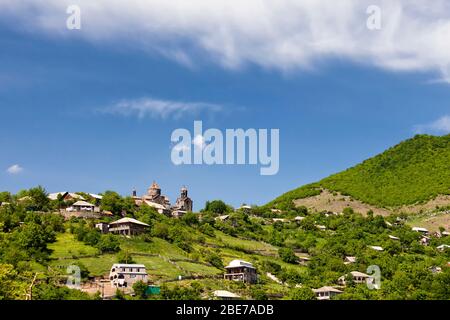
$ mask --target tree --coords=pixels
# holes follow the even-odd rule
[[[208,212],[212,212],[218,214],[222,214],[230,211],[230,208],[221,200],[214,200],[212,201],[207,201],[203,210],[203,211]]]
[[[122,213],[123,206],[123,202],[122,199],[118,193],[111,191],[106,191],[103,195],[101,202],[101,209],[107,211],[111,211],[113,214],[118,215]]]
[[[129,251],[125,250],[126,251],[121,250],[123,251],[119,251],[119,252],[117,255],[117,259],[118,263],[133,264],[135,263],[132,256]]]
[[[314,292],[309,288],[305,287],[301,287],[303,288],[296,288],[290,291],[288,298],[290,300],[316,300],[316,296]]]
[[[23,292],[26,287],[26,283],[18,281],[18,272],[15,270],[13,265],[7,264],[0,264],[0,300],[10,300],[23,298]]]
[[[155,223],[152,229],[152,234],[155,238],[156,237],[167,240],[169,236],[169,230],[166,224],[162,223]]]
[[[48,193],[46,191],[42,186],[37,186],[39,187],[32,188],[28,190],[20,192],[20,198],[26,197],[30,197],[31,201],[26,203],[29,210],[34,211],[44,211],[48,210],[49,205],[50,201],[48,197]]]
[[[190,226],[195,225],[197,225],[199,222],[198,216],[195,214],[191,212],[187,212],[186,214],[182,216],[181,220],[185,223]]]
[[[101,237],[99,241],[96,246],[102,253],[109,252],[115,252],[119,251],[120,248],[118,240],[111,234],[107,234],[105,235],[101,235]]]
[[[147,298],[147,294],[146,292],[148,287],[147,283],[146,285],[143,281],[138,281],[134,283],[132,287],[135,294],[138,298],[142,299],[146,299]]]
[[[256,300],[268,300],[268,297],[266,291],[262,288],[258,286],[255,286],[251,288],[251,293],[252,297]]]
[[[10,203],[12,201],[12,197],[10,192],[6,192],[6,191],[4,192],[0,192],[0,203],[6,202]]]
[[[278,253],[280,257],[284,262],[293,264],[297,263],[298,259],[294,252],[291,248],[280,248],[278,251]]]
[[[15,230],[13,234],[13,240],[23,251],[27,252],[30,258],[34,258],[39,260],[48,258],[49,251],[47,247],[47,242],[53,242],[57,239],[54,233],[55,232],[47,230],[40,225],[34,222],[24,224],[20,229]]]
[[[207,255],[206,260],[208,262],[215,267],[221,270],[223,269],[223,263],[222,259],[217,253],[211,252],[211,253]]]

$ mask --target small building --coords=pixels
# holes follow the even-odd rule
[[[89,193],[89,197],[90,196],[96,200],[102,200],[103,196],[98,194]]]
[[[217,290],[213,292],[213,296],[217,299],[222,300],[237,300],[241,298],[240,296],[231,292],[224,290]]]
[[[63,201],[78,200],[86,200],[81,195],[74,193],[72,193],[65,191],[61,192],[51,193],[47,197],[51,200],[56,200],[59,198],[63,200]]]
[[[356,262],[356,257],[352,256],[346,256],[344,259],[344,264],[351,264]]]
[[[147,224],[132,218],[122,218],[109,224],[109,232],[111,233],[131,236],[132,235],[137,235],[145,232],[149,227],[149,225]]]
[[[297,216],[293,219],[297,222],[299,222],[305,219],[306,218],[301,216]]]
[[[344,275],[339,278],[338,281],[339,284],[345,286],[347,283],[347,276],[351,276],[354,283],[358,284],[369,283],[373,281],[373,277],[370,276],[364,273],[357,271],[353,271],[348,274],[350,275]]]
[[[389,237],[389,239],[395,240],[399,240],[401,239],[397,237],[392,235],[387,236]]]
[[[414,227],[413,226],[412,231],[418,232],[423,234],[427,234],[429,233],[428,229],[420,227]]]
[[[163,214],[169,216],[171,212],[169,208],[165,205],[148,200],[143,200],[143,203],[155,209],[158,213]]]
[[[343,291],[337,289],[333,287],[327,286],[325,286],[318,289],[313,289],[314,294],[315,293],[318,300],[330,300],[332,297],[342,293]]]
[[[283,223],[287,222],[287,219],[281,218],[273,218],[272,220],[274,223],[279,222]]]
[[[97,211],[95,205],[87,202],[85,201],[80,200],[80,201],[75,202],[72,206],[66,209],[66,211],[73,212],[93,212]]]
[[[450,249],[450,245],[445,244],[441,244],[443,245],[439,245],[439,246],[435,248],[438,250],[443,252],[444,251],[447,249]]]
[[[180,218],[186,214],[187,212],[188,211],[178,210],[174,210],[174,212],[173,210],[171,214],[172,216],[172,217],[176,218]]]
[[[434,274],[437,274],[442,272],[442,268],[438,266],[433,266],[428,269]]]
[[[229,265],[225,267],[226,271],[224,278],[228,280],[241,281],[245,283],[257,283],[257,274],[256,269],[251,263],[241,260],[234,260],[229,263]]]
[[[229,215],[221,215],[217,217],[216,216],[215,220],[223,221],[227,221],[225,220],[229,219]]]
[[[431,238],[426,236],[422,236],[420,240],[420,244],[425,245],[423,246],[428,246],[430,244],[431,240]]]
[[[302,265],[307,265],[308,261],[309,263],[311,259],[309,257],[305,256],[297,256],[298,258],[299,264]]]
[[[95,228],[99,229],[101,232],[101,233],[105,234],[109,232],[109,224],[107,223],[100,222],[95,225]]]
[[[111,286],[120,288],[127,287],[131,287],[135,282],[140,281],[147,283],[148,281],[148,277],[145,265],[141,264],[114,264],[111,268],[109,278],[111,282]]]
[[[380,246],[369,246],[370,248],[376,251],[380,251],[380,252],[385,250]]]

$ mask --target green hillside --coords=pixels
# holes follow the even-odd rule
[[[293,200],[320,194],[320,188],[324,188],[344,194],[366,203],[380,207],[396,207],[426,201],[435,197],[440,194],[450,194],[450,135],[442,136],[418,135],[413,138],[402,142],[382,153],[342,172],[330,176],[316,183],[310,184],[288,192],[271,202],[270,206],[282,206],[289,205]]]
[[[423,221],[405,220],[402,215],[376,216],[372,214],[362,215],[352,210],[344,210],[343,215],[327,215],[299,207],[275,213],[279,220],[274,220],[270,208],[254,207],[234,210],[220,200],[210,201],[200,213],[187,213],[180,218],[167,217],[146,206],[129,206],[128,200],[116,194],[113,198],[103,197],[101,205],[114,205],[129,216],[146,223],[148,227],[140,234],[132,237],[101,232],[95,227],[98,222],[109,223],[122,215],[106,216],[96,219],[71,218],[67,220],[55,209],[59,204],[58,200],[50,201],[44,189],[40,187],[13,194],[6,192],[0,195],[7,204],[0,206],[0,300],[25,299],[30,295],[35,300],[99,299],[103,296],[114,299],[168,299],[173,300],[212,299],[215,290],[228,290],[246,299],[282,299],[305,300],[317,298],[313,290],[325,286],[335,286],[344,292],[335,299],[369,299],[373,300],[400,299],[450,299],[450,250],[441,247],[450,244],[450,237],[443,234],[449,225],[439,224],[435,226],[442,232],[442,237],[431,235],[428,245],[423,246],[421,235],[410,228]],[[110,267],[116,263],[137,263],[145,265],[150,283],[160,287],[160,294],[146,295],[146,284],[137,282],[131,288],[134,293],[117,291],[108,281]],[[252,263],[258,275],[257,283],[249,284],[224,279],[225,266],[235,259],[241,259]],[[372,273],[371,266],[378,266],[382,272],[382,286],[377,289],[368,287],[365,283],[342,285],[339,279],[353,271]],[[80,291],[66,286],[74,266],[78,267],[81,283]],[[345,257],[355,257],[349,265]],[[26,202],[21,199],[23,194],[29,195]]]

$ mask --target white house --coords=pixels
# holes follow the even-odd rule
[[[314,294],[315,293],[318,300],[329,300],[334,296],[342,293],[343,291],[337,289],[333,287],[327,286],[325,286],[318,289],[313,289]]]
[[[217,290],[213,292],[214,297],[221,300],[236,300],[241,298],[240,296],[234,293],[224,290]]]
[[[226,271],[224,278],[228,280],[241,281],[247,283],[257,283],[257,275],[256,268],[249,262],[237,259],[230,262],[228,266],[225,267]]]
[[[142,281],[147,284],[148,278],[145,265],[141,264],[114,264],[111,268],[109,277],[111,282],[111,286],[118,287],[131,287],[134,283],[138,281]]]
[[[71,212],[75,211],[78,212],[93,212],[97,211],[95,205],[92,204],[85,201],[80,200],[80,201],[75,202],[72,206],[66,209],[66,211]]]
[[[355,283],[357,284],[361,284],[374,281],[373,280],[373,277],[370,276],[364,273],[357,271],[353,271],[349,273]],[[338,283],[345,286],[347,282],[347,275],[343,275],[338,279]]]
[[[368,246],[372,249],[378,251],[384,251],[384,249],[380,246]]]

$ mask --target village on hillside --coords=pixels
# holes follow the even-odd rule
[[[102,194],[65,191],[47,194],[48,200],[57,203],[58,213],[67,221],[75,221],[80,219],[93,226],[101,234],[105,235],[109,234],[130,239],[146,235],[152,227],[149,223],[144,222],[128,215],[126,211],[115,213],[104,209]],[[112,260],[108,273],[84,279],[77,288],[90,295],[98,295],[103,299],[113,299],[119,291],[127,295],[135,295],[136,283],[144,286],[147,295],[160,295],[162,282],[152,274],[153,265],[146,263],[135,263],[131,257],[121,261]],[[236,256],[231,258],[228,264],[222,267],[222,275],[218,272],[203,274],[199,272],[189,276],[181,274],[171,281],[180,282],[189,279],[200,279],[205,278],[241,283],[248,287],[260,283],[261,277],[280,286],[291,286],[273,272],[258,270],[253,261],[247,261]],[[167,196],[162,195],[160,186],[154,181],[143,196],[138,196],[136,190],[132,191],[130,198],[136,208],[147,208],[169,219],[182,219],[192,214],[193,202],[188,195],[188,189],[183,186],[175,203],[171,204]],[[233,212],[240,214],[246,219],[254,219],[258,224],[278,228],[300,226],[309,218],[304,211],[286,216],[283,210],[271,208],[266,216],[258,216],[254,207],[245,204],[238,208],[217,214],[214,218],[217,224],[231,223],[231,226],[238,227],[233,218]],[[317,300],[328,300],[344,293],[348,284],[374,287],[379,286],[377,275],[368,273],[363,270],[354,269],[337,278],[331,283],[311,289]],[[450,233],[444,229],[432,233],[424,227],[414,226],[411,231],[418,234],[418,243],[426,248],[436,242],[432,240],[448,237]],[[229,300],[245,298],[220,286],[203,298]],[[299,266],[306,267],[310,264],[312,257],[306,252],[299,250],[292,258]],[[344,255],[342,263],[347,266],[358,265],[358,254],[352,256]],[[334,233],[325,224],[316,221],[311,227],[322,233]],[[398,217],[391,222],[385,222],[387,228],[395,229],[403,224],[402,218]],[[322,219],[344,216],[345,212],[320,212]],[[382,253],[386,249],[376,243],[366,245],[369,250]],[[441,253],[450,251],[450,244],[440,244],[434,248]],[[401,243],[402,239],[393,234],[388,234],[386,241]],[[431,266],[429,271],[435,274],[442,272],[442,266]],[[20,203],[32,201],[31,196],[25,196],[16,200]],[[204,212],[194,214],[201,221],[206,218]],[[8,207],[10,203],[2,202],[0,207]],[[302,288],[302,284],[296,283],[293,288]],[[73,284],[68,282],[67,286],[74,289]],[[175,265],[170,259],[164,259]],[[445,267],[450,266],[449,261]]]
[[[427,272],[434,277],[445,273],[450,266],[450,232],[444,228],[431,231],[419,224],[407,226],[406,216],[396,215],[384,217],[367,213],[364,218],[346,207],[342,212],[316,211],[302,207],[279,208],[243,205],[235,209],[219,200],[209,201],[199,213],[193,213],[193,201],[188,195],[188,189],[183,186],[174,204],[162,193],[159,185],[154,181],[145,194],[139,197],[135,189],[127,198],[110,191],[100,194],[66,191],[47,194],[41,187],[19,193],[0,203],[2,220],[11,212],[24,209],[38,214],[37,219],[46,219],[56,213],[63,220],[51,223],[59,226],[57,236],[47,247],[52,251],[49,262],[42,261],[48,270],[60,273],[58,285],[81,291],[91,297],[97,296],[102,299],[115,299],[119,295],[145,297],[171,297],[167,288],[172,287],[173,298],[177,291],[184,292],[181,286],[192,286],[197,280],[205,286],[197,293],[201,299],[221,299],[225,300],[261,298],[279,299],[289,297],[295,292],[303,292],[296,299],[330,300],[349,294],[362,286],[374,291],[380,290],[383,269],[377,274],[378,265],[368,267],[370,260],[387,259],[407,254],[426,254]],[[341,247],[348,240],[342,239],[337,242],[329,242],[348,223],[360,223],[361,232],[367,228],[368,238],[352,249]],[[324,248],[317,252],[319,241],[341,248],[340,260],[318,267]],[[304,273],[327,272],[325,268],[330,268],[330,276],[320,281],[309,281],[306,286]],[[70,274],[63,274],[74,267],[80,269],[81,280],[75,285]],[[290,235],[295,236],[287,247],[287,240]]]

